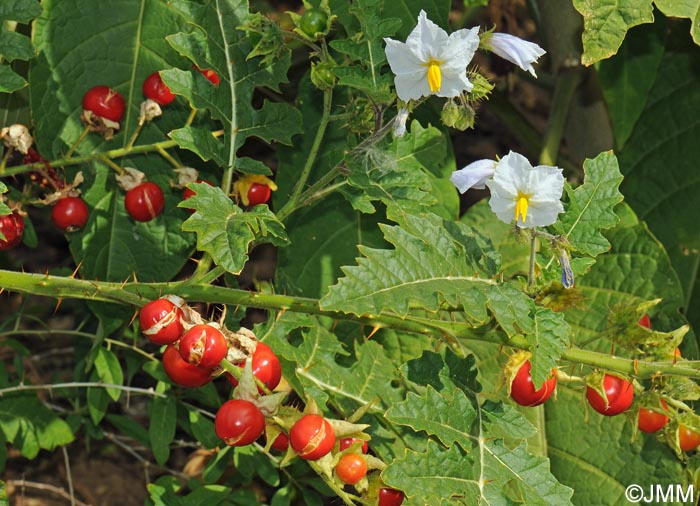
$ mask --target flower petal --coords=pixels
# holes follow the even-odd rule
[[[486,43],[493,52],[499,56],[513,63],[522,69],[529,72],[536,78],[535,71],[532,64],[547,52],[538,45],[524,40],[512,35],[504,33],[494,33],[487,39]]]
[[[392,71],[395,75],[410,74],[421,71],[425,73],[426,69],[418,57],[407,44],[390,38],[385,38],[386,46],[385,51],[387,59]]]
[[[450,181],[455,185],[460,193],[464,193],[471,188],[480,189],[484,189],[487,181],[493,176],[496,164],[495,160],[483,159],[471,163],[462,169],[453,172],[450,177]]]
[[[448,41],[441,49],[438,55],[437,59],[444,62],[441,69],[444,73],[457,72],[465,73],[467,68],[479,46],[480,40],[478,33],[480,27],[475,27],[471,29],[462,29],[450,34]]]
[[[394,81],[397,95],[402,101],[407,102],[412,99],[417,99],[422,97],[431,95],[431,91],[426,76],[426,72],[419,73],[396,75]]]
[[[418,17],[418,21],[416,26],[408,36],[406,43],[425,64],[432,58],[436,58],[440,51],[440,48],[444,47],[448,42],[449,36],[442,28],[427,18],[425,11],[421,10]]]
[[[465,70],[459,75],[450,75],[443,73],[442,76],[442,84],[440,90],[436,92],[436,95],[442,97],[451,98],[459,96],[464,91],[470,92],[473,88],[473,85],[467,78]]]

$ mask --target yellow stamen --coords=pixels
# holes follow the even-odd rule
[[[520,217],[522,218],[521,222],[524,223],[526,220],[529,203],[529,195],[525,195],[519,192],[515,210],[515,217],[516,223]]]
[[[436,61],[431,59],[428,65],[427,78],[430,89],[432,93],[439,92],[441,88],[441,80],[442,82],[441,74],[440,63]]]

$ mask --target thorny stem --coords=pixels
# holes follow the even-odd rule
[[[406,316],[402,317],[385,313],[360,315],[321,309],[318,299],[254,292],[188,282],[150,283],[111,283],[0,270],[0,287],[13,291],[57,298],[65,297],[143,306],[145,302],[167,294],[177,295],[187,300],[207,303],[236,305],[281,311],[286,310],[331,318],[338,320],[352,321],[379,328],[391,328],[419,334],[492,343],[497,345],[529,350],[529,345],[525,337],[515,336],[509,339],[500,332],[479,332],[466,323]],[[660,374],[700,379],[700,361],[648,361],[628,359],[573,347],[561,354],[564,360],[642,378],[649,378]],[[135,389],[135,391],[152,395],[162,395],[149,390]],[[85,386],[113,387],[98,383],[90,383]],[[114,386],[123,389],[128,387]],[[73,382],[69,386],[76,387]]]
[[[83,388],[88,387],[116,389],[132,393],[138,393],[155,397],[167,398],[167,395],[157,392],[152,388],[147,389],[114,384],[109,384],[97,382],[73,382],[71,383],[61,383],[47,384],[29,385],[21,384],[14,386],[0,389],[0,397],[8,393],[37,390],[48,390],[68,388]]]
[[[91,126],[86,126],[83,130],[78,138],[65,154],[63,159],[70,159],[72,155],[78,147],[91,131]]]

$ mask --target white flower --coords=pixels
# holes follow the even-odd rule
[[[417,25],[409,35],[405,43],[388,38],[384,39],[387,45],[385,50],[387,59],[395,78],[396,91],[399,98],[404,101],[434,94],[443,97],[454,97],[473,88],[466,75],[466,69],[479,45],[478,27],[458,30],[449,35],[441,28],[427,18],[425,11],[420,11]]]
[[[404,107],[401,107],[398,112],[394,120],[393,127],[393,132],[395,137],[399,138],[404,136],[406,132],[406,124],[409,114],[408,108]]]
[[[528,228],[551,225],[556,221],[559,213],[563,212],[563,206],[560,199],[563,191],[564,179],[561,168],[549,166],[538,166],[533,168],[526,158],[518,153],[511,152],[499,161],[492,179],[486,182],[491,192],[489,203],[492,210],[500,220],[510,224],[514,219],[520,228]]]
[[[462,169],[453,172],[450,177],[450,181],[455,185],[460,193],[464,193],[471,188],[480,189],[484,189],[487,181],[492,178],[497,164],[495,160],[483,159],[471,163]]]
[[[485,47],[501,57],[513,63],[522,69],[531,73],[532,77],[536,77],[535,71],[532,64],[536,62],[536,60],[547,52],[538,45],[524,40],[512,35],[504,33],[493,33],[485,35],[482,42]]]

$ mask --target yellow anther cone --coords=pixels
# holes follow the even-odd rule
[[[427,74],[427,78],[430,89],[432,93],[440,91],[442,79],[440,67],[437,63],[431,63],[428,68]]]
[[[515,218],[516,222],[518,221],[520,216],[522,218],[521,222],[523,223],[526,221],[528,208],[529,204],[528,203],[528,198],[525,196],[519,196],[516,204],[515,211]]]

